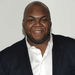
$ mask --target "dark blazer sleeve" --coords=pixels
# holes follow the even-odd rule
[[[8,71],[8,63],[9,65],[8,60],[8,58],[9,56],[7,52],[6,53],[7,49],[6,49],[1,52],[0,53],[0,75],[9,75],[8,73],[9,69]],[[8,56],[7,57],[7,55],[8,55]]]
[[[1,59],[1,54],[0,56],[0,75],[5,75],[2,73],[4,73],[2,68]]]
[[[74,41],[73,43],[74,43],[73,45],[72,43],[71,46],[70,50],[72,51],[69,52],[71,61],[70,64],[71,62],[71,71],[72,75],[75,75],[75,40]]]

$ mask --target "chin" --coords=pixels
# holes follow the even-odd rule
[[[46,40],[40,39],[42,40],[38,40],[32,39],[31,41],[36,44],[41,44]]]
[[[29,40],[33,43],[38,44],[42,44],[43,43],[50,38],[50,34],[42,37],[37,37],[27,36]]]

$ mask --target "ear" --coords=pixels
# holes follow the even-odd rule
[[[25,23],[23,19],[22,24],[22,32],[24,35],[25,36],[26,35],[25,30],[25,24],[23,23]]]
[[[24,19],[22,22],[22,26],[24,29]]]
[[[51,27],[52,25],[52,20],[51,22]]]
[[[50,26],[52,26],[52,21],[50,19]]]

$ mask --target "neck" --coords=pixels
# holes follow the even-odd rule
[[[40,49],[42,56],[43,56],[48,44],[49,39],[50,41],[50,36],[48,39],[47,37],[47,40],[40,44],[36,44],[32,42],[28,39],[27,39],[29,44],[32,46],[34,46],[39,49]]]

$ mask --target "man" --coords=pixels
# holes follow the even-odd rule
[[[24,39],[9,47],[3,50],[0,54],[0,75],[75,75],[75,40],[68,37],[66,37],[58,35],[51,34],[51,24],[52,26],[50,14],[48,7],[44,4],[40,2],[35,1],[35,2],[30,3],[25,9],[23,21],[22,25],[25,32],[25,36],[26,36]]]

